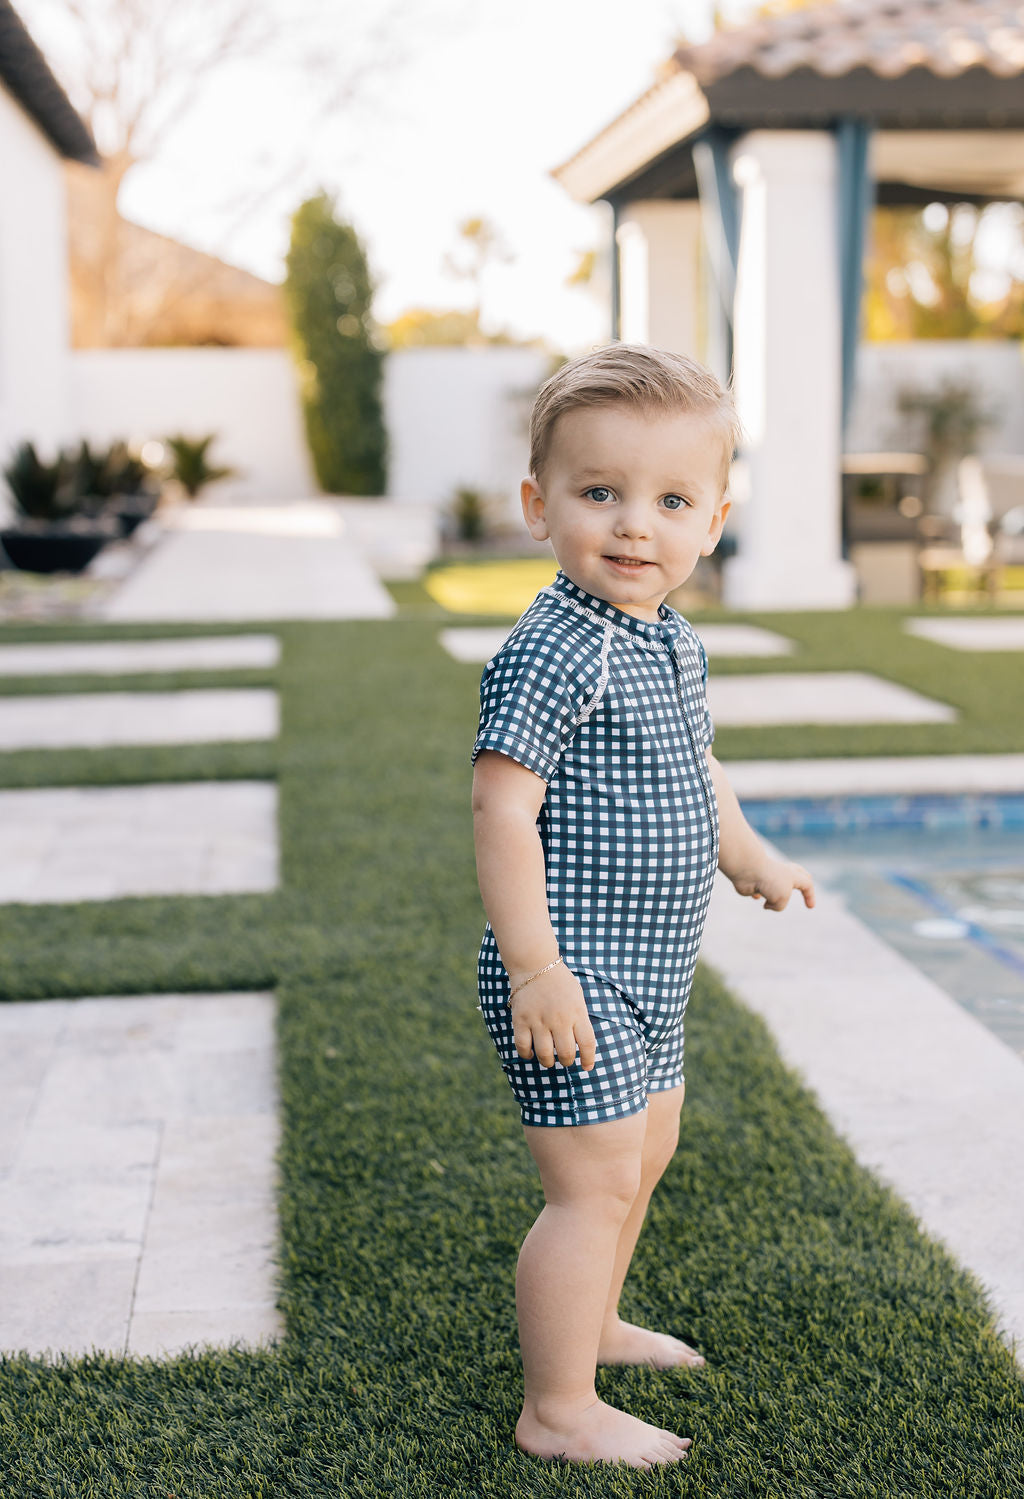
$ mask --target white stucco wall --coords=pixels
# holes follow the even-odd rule
[[[388,493],[397,498],[443,504],[451,499],[457,486],[473,487],[506,498],[510,515],[519,515],[518,486],[528,467],[528,419],[533,397],[549,371],[548,355],[533,349],[492,347],[482,349],[428,348],[397,351],[386,360],[385,400],[391,447]]]
[[[217,432],[210,459],[245,471],[219,488],[220,497],[263,499],[294,497],[318,491],[307,454],[293,365],[285,350],[197,349],[130,349],[74,351],[70,356],[72,417],[69,441],[83,436],[99,444],[122,436],[135,444],[181,431],[191,436]],[[518,516],[518,488],[528,462],[527,417],[534,393],[548,372],[548,357],[537,349],[499,348],[430,348],[396,351],[385,362],[384,402],[390,445],[388,496],[413,503],[446,504],[460,485],[505,497],[511,515]]]
[[[1024,453],[1024,346],[1013,340],[924,340],[904,343],[862,344],[858,351],[855,394],[845,446],[849,452],[902,451],[910,435],[896,403],[899,389],[904,386],[933,388],[948,378],[974,385],[984,405],[1000,409],[998,422],[982,435],[977,446],[982,453]]]
[[[103,444],[122,437],[133,444],[183,433],[192,438],[217,433],[208,455],[211,462],[240,469],[239,477],[224,485],[219,493],[259,499],[290,498],[317,492],[303,435],[300,405],[292,363],[284,350],[199,348],[75,350],[71,357],[71,399],[73,414],[71,441],[83,436]]]
[[[52,457],[63,436],[67,415],[67,350],[69,335],[69,307],[64,177],[61,157],[17,102],[0,85],[0,371],[0,465],[6,465],[16,444],[31,438],[44,457]]]

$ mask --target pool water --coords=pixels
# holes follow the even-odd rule
[[[926,974],[1024,1059],[1024,796],[958,796],[841,798],[742,803],[748,820],[788,856],[808,866],[820,885],[843,896],[849,910]]]

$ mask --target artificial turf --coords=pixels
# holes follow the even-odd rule
[[[517,1250],[542,1201],[514,1104],[475,1007],[474,960],[483,920],[473,869],[468,791],[478,669],[450,661],[420,618],[383,623],[282,626],[280,781],[282,889],[270,897],[134,901],[0,910],[0,990],[5,998],[274,985],[278,995],[282,1118],[279,1297],[287,1332],[276,1349],[205,1351],[163,1362],[98,1355],[50,1364],[24,1357],[0,1359],[0,1492],[4,1499],[243,1499],[452,1495],[474,1499],[690,1494],[705,1499],[1014,1499],[1024,1467],[1024,1395],[1017,1366],[994,1332],[978,1283],[921,1231],[908,1209],[858,1164],[778,1057],[767,1030],[701,967],[688,1013],[688,1085],[679,1150],[657,1192],[628,1284],[625,1310],[694,1341],[709,1359],[704,1371],[600,1370],[602,1396],[695,1439],[685,1463],[652,1471],[558,1468],[519,1455],[511,1440],[521,1389],[512,1287]]]

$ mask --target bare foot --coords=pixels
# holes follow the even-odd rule
[[[707,1361],[697,1351],[674,1337],[618,1320],[615,1324],[602,1328],[597,1363],[602,1364],[652,1364],[658,1369],[678,1366],[703,1367]]]
[[[603,1461],[611,1463],[624,1462],[631,1466],[645,1468],[685,1458],[691,1440],[654,1426],[606,1404],[595,1397],[593,1403],[580,1410],[572,1410],[557,1418],[549,1414],[545,1423],[531,1410],[524,1409],[516,1426],[516,1442],[520,1450],[544,1458],[559,1458],[571,1462]]]

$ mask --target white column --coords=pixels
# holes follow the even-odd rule
[[[617,235],[620,270],[620,338],[625,342],[639,342],[702,358],[699,263],[701,254],[699,205],[695,202],[657,201],[632,202],[621,214]]]
[[[741,551],[724,565],[724,600],[735,608],[823,608],[848,606],[855,598],[855,573],[841,557],[841,341],[834,139],[828,131],[753,131],[739,140],[732,152],[732,172],[743,202],[734,320],[734,390],[748,440],[744,447],[748,499],[736,505],[727,525],[735,524]]]

